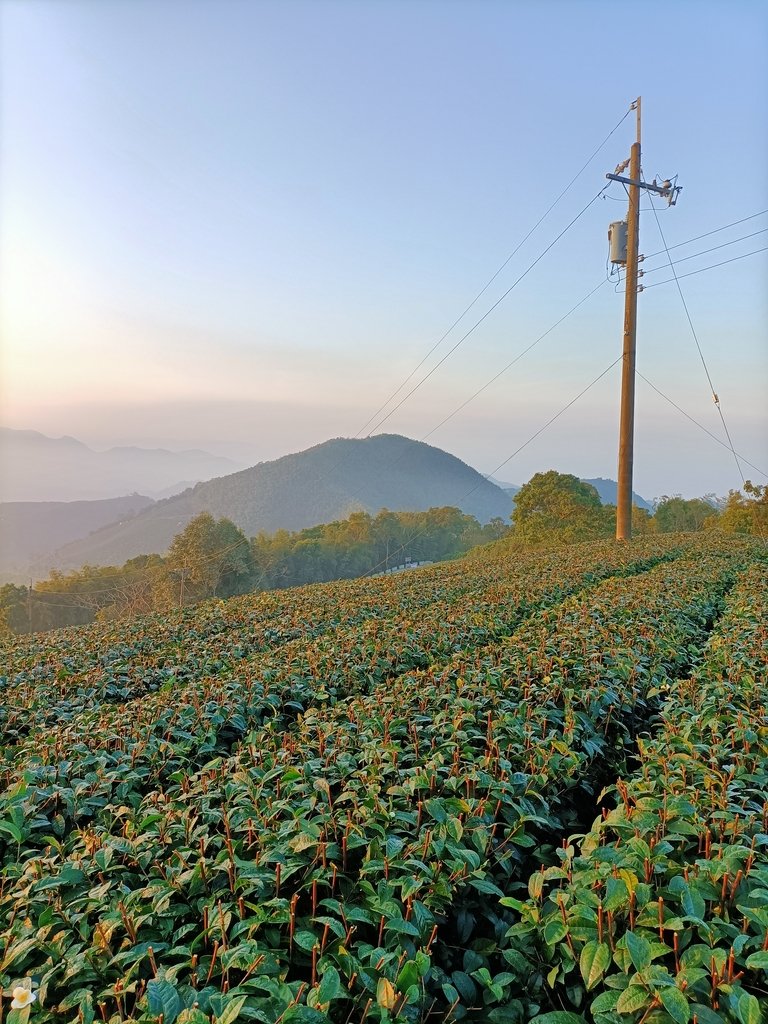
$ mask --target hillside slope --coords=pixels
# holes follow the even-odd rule
[[[55,502],[12,502],[0,503],[0,577],[25,583],[30,572],[34,575],[35,565],[47,574],[48,560],[56,549],[118,520],[124,521],[154,504],[152,499],[142,495],[136,494],[117,498],[92,501]]]
[[[89,564],[118,564],[141,553],[164,553],[174,536],[196,515],[204,511],[231,519],[249,536],[284,529],[294,531],[344,518],[358,509],[374,513],[385,507],[394,510],[423,510],[438,506],[455,505],[484,523],[497,516],[507,520],[512,509],[509,496],[459,459],[438,448],[397,435],[380,435],[365,439],[335,439],[291,455],[200,484],[176,496],[157,503],[128,522],[116,524],[58,550],[54,564],[62,569]]]

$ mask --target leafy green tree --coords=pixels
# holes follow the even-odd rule
[[[156,608],[155,592],[158,581],[162,578],[164,563],[163,558],[156,554],[137,556],[129,560],[116,572],[114,588],[103,601],[96,612],[96,619],[100,621],[114,621],[152,612]]]
[[[718,510],[708,501],[702,498],[684,499],[679,495],[669,496],[665,495],[655,503],[655,511],[654,518],[658,532],[689,532],[702,530],[706,521],[718,515]]]
[[[657,532],[657,527],[651,512],[647,509],[634,504],[632,506],[632,531],[633,535],[639,535]],[[609,506],[615,512],[615,506]]]
[[[225,518],[217,520],[209,513],[204,512],[192,519],[181,533],[174,538],[165,561],[163,578],[156,589],[158,602],[168,604],[189,604],[215,596],[224,597],[247,591],[254,569],[251,547],[243,532],[230,520]]]
[[[705,524],[728,532],[744,534],[768,538],[768,485],[756,485],[747,479],[744,488],[744,493],[738,490],[730,491],[721,514],[717,519]]]
[[[8,583],[0,587],[0,635],[24,633],[30,631],[30,623],[29,619],[30,607],[28,599],[28,588]]]
[[[371,539],[373,546],[373,552],[374,564],[381,564],[386,568],[403,560],[399,556],[403,543],[406,539],[404,528],[399,515],[383,508],[376,516],[371,525]]]
[[[544,473],[537,473],[516,494],[512,519],[514,527],[512,538],[516,545],[535,546],[543,544],[585,541],[610,536],[614,528],[614,511],[611,506],[603,506],[596,488],[571,475],[551,470]]]

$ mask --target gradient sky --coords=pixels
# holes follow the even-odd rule
[[[670,247],[768,208],[768,12],[759,3],[539,3],[400,0],[1,0],[0,216],[2,423],[77,437],[99,448],[118,443],[205,448],[251,462],[274,458],[335,436],[354,436],[439,339],[640,95],[643,99],[643,164],[646,177],[678,175],[683,191],[677,206],[657,213]],[[476,400],[435,431],[439,423],[606,277],[607,223],[626,214],[625,191],[615,183],[382,429],[428,440],[490,473],[620,355],[624,295],[608,283]],[[768,252],[680,280],[736,449],[757,466],[768,471]],[[741,483],[732,456],[638,380],[635,487],[642,495],[724,493]],[[497,473],[500,479],[522,483],[539,469],[616,477],[619,366]],[[723,431],[679,295],[668,283],[639,298],[638,370],[719,438]],[[635,132],[632,114],[415,378],[415,382],[462,336],[605,184],[605,175],[627,156]],[[756,236],[680,264],[680,275],[768,245],[768,213],[673,252],[677,259],[760,230]],[[643,200],[641,252],[663,250],[653,212]],[[671,277],[657,255],[645,263],[648,284]]]

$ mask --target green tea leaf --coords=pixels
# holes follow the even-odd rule
[[[585,983],[587,991],[591,990],[603,976],[611,960],[611,953],[608,944],[590,940],[583,948],[579,962],[580,971]]]
[[[23,841],[23,835],[20,829],[14,824],[8,821],[0,821],[0,833],[4,833],[10,836],[15,842],[20,843]]]
[[[320,982],[318,994],[318,1003],[325,1004],[329,1003],[333,1000],[339,998],[344,992],[338,971],[333,965],[328,965],[325,969]]]
[[[398,974],[396,982],[396,986],[399,992],[405,992],[411,985],[418,984],[420,977],[418,965],[415,961],[406,961]]]
[[[621,993],[616,1004],[616,1011],[620,1013],[631,1013],[645,1007],[651,998],[650,994],[641,986],[637,985],[631,985]]]
[[[691,1010],[687,999],[683,993],[677,988],[670,987],[659,989],[659,996],[665,1009],[672,1019],[678,1024],[687,1024],[691,1016]]]
[[[596,997],[592,1002],[590,1006],[590,1010],[592,1014],[610,1012],[615,1009],[620,993],[615,991],[605,991]]]
[[[165,980],[151,979],[147,984],[147,1004],[151,1013],[163,1015],[164,1024],[174,1024],[182,1006],[176,988]]]
[[[743,992],[739,997],[736,1007],[736,1011],[741,1024],[761,1024],[762,1016],[759,1003],[756,997],[750,993]]]
[[[233,1024],[237,1019],[246,1001],[247,996],[239,996],[228,1002],[223,1011],[219,1016],[215,1017],[215,1024]]]
[[[625,935],[626,946],[633,964],[637,971],[641,971],[650,966],[652,953],[650,943],[645,939],[635,934],[634,932],[628,931]]]

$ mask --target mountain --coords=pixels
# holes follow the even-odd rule
[[[611,479],[601,478],[586,479],[582,478],[582,482],[590,484],[597,490],[603,504],[617,505],[617,492],[618,486],[617,482]],[[632,503],[653,513],[653,508],[652,504],[633,491],[632,496]]]
[[[420,510],[447,505],[456,506],[485,523],[496,516],[508,520],[512,505],[508,495],[458,458],[440,449],[397,435],[380,435],[364,439],[334,439],[304,451],[199,484],[177,496],[159,501],[128,521],[105,527],[86,538],[66,545],[56,552],[54,564],[60,568],[73,568],[86,564],[120,564],[137,554],[166,552],[174,536],[195,516],[203,511],[232,519],[248,536],[284,529],[294,531],[348,517],[353,511],[364,510],[374,514],[384,507],[397,511]]]
[[[500,481],[492,476],[486,474],[486,478],[491,482],[503,490],[507,494],[512,497],[520,490],[521,485],[518,485],[507,482]]]
[[[0,578],[25,583],[30,573],[36,577],[48,575],[52,552],[69,542],[86,537],[90,533],[116,521],[124,521],[154,504],[151,498],[136,494],[106,500],[62,502],[12,502],[0,503]]]
[[[47,501],[72,501],[113,498],[133,493],[147,494],[154,497],[185,485],[179,481],[201,481],[241,468],[242,464],[200,450],[174,451],[134,447],[114,447],[104,451],[96,451],[73,437],[52,438],[33,430],[18,430],[2,427],[0,431],[0,500],[4,502]]]

